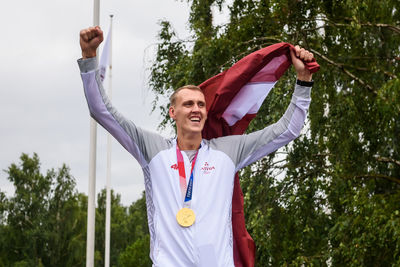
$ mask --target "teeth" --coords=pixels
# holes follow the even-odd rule
[[[191,121],[199,122],[201,120],[198,118],[191,118]]]

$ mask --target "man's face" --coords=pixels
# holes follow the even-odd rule
[[[170,117],[174,119],[176,123],[178,134],[196,134],[201,133],[204,126],[205,121],[207,118],[206,104],[204,96],[202,92],[195,90],[187,89],[183,89],[177,93],[176,98],[175,105],[170,107],[169,112]]]

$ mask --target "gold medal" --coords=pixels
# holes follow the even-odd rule
[[[189,208],[183,208],[179,210],[176,216],[176,217],[178,224],[182,226],[183,227],[189,227],[194,224],[195,220],[195,214],[193,210]]]

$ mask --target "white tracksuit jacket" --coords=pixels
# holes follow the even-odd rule
[[[143,170],[145,182],[148,222],[151,239],[151,251],[150,256],[154,266],[162,267],[219,266],[230,267],[234,266],[233,255],[233,240],[231,216],[233,186],[235,173],[240,169],[254,162],[293,140],[299,135],[304,122],[310,101],[310,88],[297,85],[290,104],[283,117],[276,123],[256,132],[246,135],[227,136],[210,140],[202,140],[194,170],[193,196],[190,207],[196,212],[196,223],[190,227],[184,228],[178,225],[176,219],[176,213],[184,206],[180,190],[176,151],[176,139],[166,139],[158,134],[146,131],[136,126],[132,121],[128,120],[115,110],[106,95],[99,78],[96,59],[92,58],[84,60],[78,60],[85,93],[91,116],[117,139],[126,150],[133,155],[140,164]],[[189,177],[191,165],[186,153],[182,153],[185,163],[185,173]]]

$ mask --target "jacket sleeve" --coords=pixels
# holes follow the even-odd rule
[[[81,73],[85,95],[91,116],[111,134],[130,154],[134,156],[142,167],[145,167],[153,156],[163,147],[167,145],[166,140],[157,134],[146,131],[136,126],[132,121],[128,120],[117,111],[112,105],[104,90],[97,68],[97,62],[96,58],[91,58],[87,59],[79,59],[78,63]]]
[[[229,155],[235,164],[236,168],[236,171],[248,165],[273,152],[298,137],[304,124],[311,99],[310,97],[311,87],[307,87],[296,84],[294,92],[289,106],[284,114],[279,120],[279,121],[261,130],[245,135],[228,136],[220,138],[214,139],[216,143],[215,146]]]

